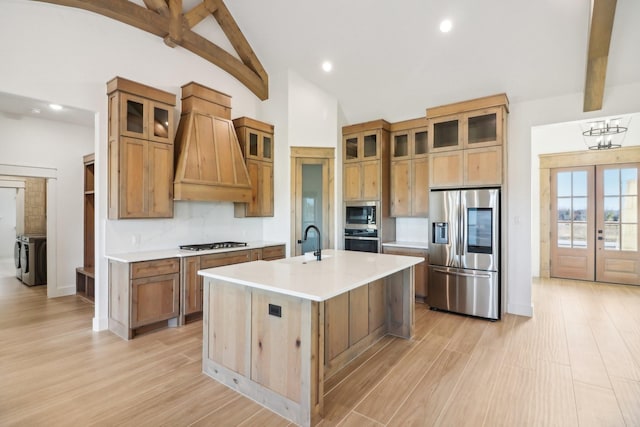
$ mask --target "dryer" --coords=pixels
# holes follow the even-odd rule
[[[22,282],[28,286],[33,286],[46,284],[47,279],[46,254],[46,236],[38,235],[24,235],[21,240],[22,242],[22,248],[20,260],[22,273]]]

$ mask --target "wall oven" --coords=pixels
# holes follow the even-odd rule
[[[345,231],[345,250],[378,253],[379,251],[379,240],[377,230],[369,229],[370,230],[362,229],[351,229],[347,228]]]

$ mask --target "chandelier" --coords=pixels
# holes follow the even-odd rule
[[[590,122],[588,123],[589,129],[583,131],[583,135],[589,149],[592,150],[599,150],[617,148],[621,147],[621,143],[613,143],[614,136],[624,133],[628,130],[628,127],[622,126],[620,124],[621,118],[615,118],[613,119],[609,119]]]

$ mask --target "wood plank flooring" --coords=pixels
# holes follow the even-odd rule
[[[640,426],[640,287],[608,285],[562,280],[534,281],[534,318],[507,315],[497,323],[428,310],[424,305],[416,304],[416,335],[411,341],[386,336],[353,363],[349,372],[343,370],[325,382],[325,417],[320,426],[606,426]],[[46,287],[28,288],[15,279],[11,268],[0,268],[0,426],[289,426],[288,421],[218,383],[201,373],[201,322],[145,334],[127,342],[106,331],[92,332],[93,305],[76,296],[46,299]]]

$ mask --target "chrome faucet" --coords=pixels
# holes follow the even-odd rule
[[[313,254],[317,257],[316,258],[317,261],[321,261],[321,234],[319,229],[314,225],[308,225],[304,232],[304,236],[302,240],[297,240],[300,245],[302,242],[307,240],[307,236],[309,231],[309,229],[313,229],[316,231],[317,239],[317,247],[316,252],[315,250]]]

